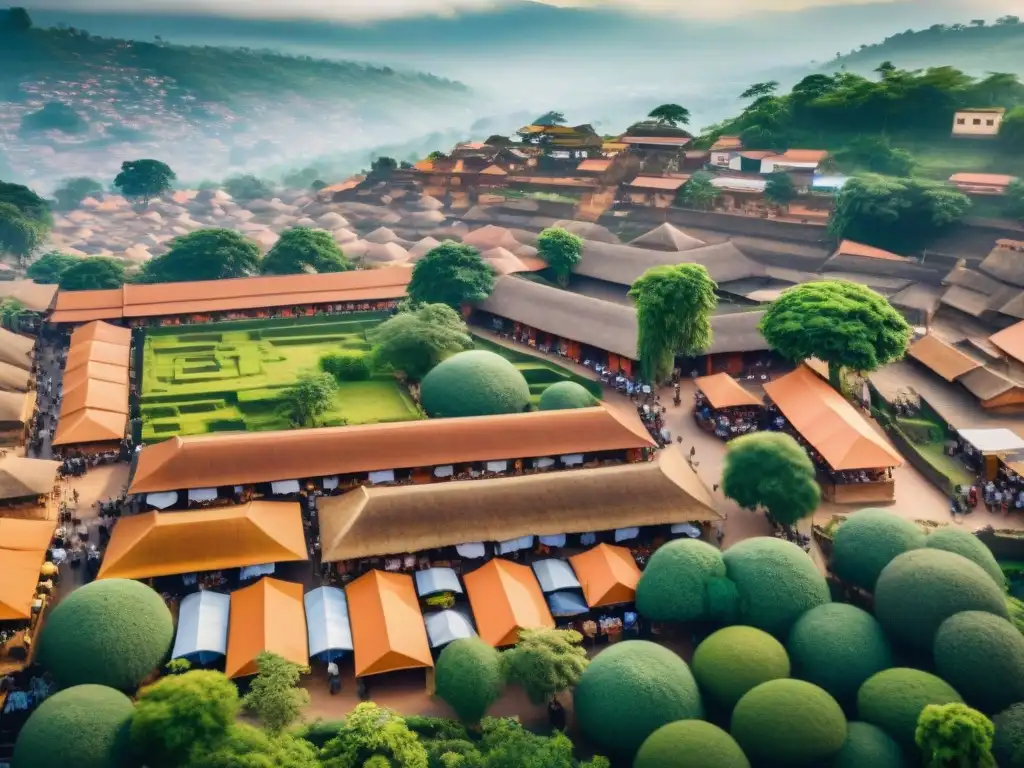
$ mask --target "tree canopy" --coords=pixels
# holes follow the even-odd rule
[[[76,208],[86,198],[103,192],[103,187],[97,180],[87,177],[75,177],[63,181],[53,192],[56,203],[56,209],[64,211]]]
[[[300,375],[294,384],[284,390],[279,397],[282,410],[297,428],[315,427],[320,417],[332,407],[337,390],[337,385],[333,376],[325,372],[305,372]]]
[[[961,703],[938,704],[926,705],[920,714],[915,734],[915,740],[923,755],[925,768],[995,768],[996,763],[992,754],[994,731],[993,723],[985,715]]]
[[[1006,114],[1000,127],[999,139],[1003,147],[1012,152],[1024,152],[1024,104],[1015,108]]]
[[[229,177],[223,181],[223,188],[233,199],[244,202],[260,199],[268,199],[273,196],[274,188],[270,182],[251,174],[243,174]]]
[[[408,296],[412,302],[425,304],[442,303],[458,310],[463,304],[481,301],[488,296],[493,288],[495,274],[493,268],[482,259],[478,251],[470,246],[450,241],[445,241],[428,252],[423,258],[416,262],[408,289]]]
[[[308,670],[273,653],[265,652],[259,655],[256,660],[258,672],[243,700],[244,708],[257,717],[271,734],[279,734],[297,719],[303,707],[309,703],[309,694],[298,686],[301,673]]]
[[[261,258],[259,247],[239,233],[233,230],[217,228],[205,228],[171,240],[169,251],[145,263],[141,275],[141,282],[154,283],[186,281],[215,280],[250,276],[259,273]]]
[[[368,332],[367,338],[373,347],[372,355],[377,366],[403,372],[408,378],[418,381],[449,355],[474,348],[467,327],[460,314],[446,304],[425,304],[412,311],[401,312]]]
[[[61,276],[67,269],[79,262],[78,258],[56,251],[49,251],[30,264],[26,272],[26,276],[38,283],[45,284],[58,284]]]
[[[52,217],[48,203],[31,189],[22,185],[0,181],[0,204],[6,203],[12,205],[21,212],[24,217],[40,225],[44,225],[47,230],[52,223]]]
[[[888,138],[881,136],[868,136],[857,136],[847,143],[842,149],[835,153],[836,162],[868,172],[900,177],[909,177],[915,168],[916,162],[910,152],[892,146]]]
[[[682,186],[677,194],[676,203],[684,206],[702,210],[708,210],[712,208],[716,199],[721,195],[720,191],[712,183],[713,176],[706,172],[700,171],[693,174],[689,180]]]
[[[1010,216],[1024,222],[1024,180],[1019,179],[1015,179],[1008,187],[1005,203],[1006,212]]]
[[[500,695],[505,683],[500,654],[496,649],[477,637],[456,640],[443,649],[437,661],[435,675],[437,695],[451,706],[462,721],[469,723],[479,722]]]
[[[581,634],[573,630],[538,629],[534,630],[521,630],[519,641],[514,647],[502,653],[501,660],[507,681],[519,685],[526,693],[531,702],[539,704],[549,701],[558,693],[575,686],[589,663],[586,651],[581,645],[583,639]]]
[[[151,199],[166,193],[177,178],[175,174],[167,164],[153,159],[142,159],[134,161],[127,161],[122,164],[120,173],[114,178],[114,186],[118,188],[126,198],[142,201],[146,205]]]
[[[550,227],[540,233],[537,242],[538,255],[546,262],[554,274],[558,283],[564,287],[568,284],[572,269],[581,261],[582,255],[583,240],[577,235],[559,227]]]
[[[77,259],[61,273],[58,282],[61,289],[70,291],[85,290],[100,290],[118,288],[126,282],[125,268],[122,263],[112,258],[99,256],[94,256],[85,258]]]
[[[304,227],[295,227],[283,232],[262,261],[260,267],[262,274],[271,275],[283,275],[307,273],[327,273],[347,271],[353,269],[353,265],[348,260],[330,233],[323,230]]]
[[[768,175],[765,190],[765,196],[770,202],[783,207],[798,197],[798,191],[792,178],[788,173],[782,172],[775,172]]]
[[[668,103],[656,107],[648,113],[648,117],[662,124],[666,124],[675,127],[689,124],[691,116],[690,111],[686,108],[676,104]]]
[[[864,286],[846,281],[819,281],[800,285],[786,291],[768,307],[760,326],[761,333],[772,348],[796,363],[815,357],[828,363],[832,386],[838,386],[841,368],[848,368],[863,372],[871,372],[886,364],[903,358],[912,330],[905,320],[883,296]]]
[[[558,111],[548,111],[534,120],[533,125],[546,126],[562,125],[567,122],[564,114]]]
[[[37,222],[27,217],[13,204],[0,202],[0,250],[16,255],[23,260],[29,257],[44,239],[45,233]]]
[[[427,768],[428,761],[426,748],[409,728],[402,717],[371,702],[360,704],[349,714],[337,736],[326,743],[320,754],[324,768],[350,768],[374,765],[368,761],[375,757],[384,757],[389,768]]]
[[[649,269],[634,282],[628,294],[636,304],[639,330],[638,353],[645,380],[655,382],[663,380],[672,370],[676,353],[687,356],[700,354],[711,346],[710,316],[717,305],[716,286],[704,266],[695,264],[682,264],[677,266],[660,266]]]

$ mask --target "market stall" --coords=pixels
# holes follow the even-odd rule
[[[323,586],[306,593],[303,598],[306,620],[309,652],[310,658],[325,662],[333,661],[353,651],[353,642],[347,597],[342,589],[335,587]]]
[[[494,559],[464,577],[467,593],[480,636],[492,646],[499,647],[514,645],[518,641],[520,629],[554,628],[555,624],[541,588],[530,567],[505,560]]]
[[[231,599],[229,595],[211,590],[205,590],[187,595],[181,602],[178,609],[178,624],[171,659],[182,658],[196,664],[205,665],[224,657],[227,651],[228,629]]]
[[[230,616],[225,668],[225,673],[230,679],[258,674],[257,658],[261,653],[270,652],[301,666],[307,666],[310,658],[307,642],[307,632],[303,599],[303,588],[301,584],[269,578],[264,578],[250,586],[233,592],[230,597]]]
[[[694,397],[694,416],[698,424],[704,429],[726,440],[757,430],[762,412],[762,403],[735,380],[730,374],[724,372],[702,377],[695,379],[696,390]]]
[[[410,575],[372,570],[345,586],[350,613],[356,678],[403,670],[433,668],[433,661],[413,579]]]

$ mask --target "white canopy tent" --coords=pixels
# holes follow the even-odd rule
[[[424,620],[430,646],[432,649],[444,646],[458,639],[470,638],[477,634],[470,620],[464,613],[451,609],[425,615]]]
[[[983,455],[990,454],[996,455],[1013,453],[1024,450],[1024,439],[1010,429],[1002,428],[993,428],[989,429],[964,429],[958,430],[959,436]]]
[[[275,571],[276,566],[275,563],[269,563],[267,564],[260,564],[247,566],[243,566],[240,570],[239,579],[242,581],[252,580],[260,577],[272,575]]]
[[[670,530],[672,534],[681,534],[691,538],[700,538],[702,532],[698,526],[692,523],[679,523],[672,525]]]
[[[564,534],[546,535],[539,536],[539,540],[541,544],[550,547],[560,548],[565,546],[568,535]]]
[[[368,473],[368,479],[371,484],[377,484],[393,482],[395,481],[395,477],[394,470],[388,470],[372,471]]]
[[[182,600],[179,607],[177,630],[171,658],[185,658],[201,664],[206,664],[226,655],[229,616],[230,610],[230,595],[208,590],[191,593]]]
[[[508,462],[504,460],[499,461],[488,461],[486,464],[486,470],[490,472],[503,472],[507,470]]]
[[[327,662],[353,651],[353,642],[347,598],[343,590],[337,587],[323,586],[306,593],[303,598],[305,610],[310,657]]]
[[[339,476],[328,476],[321,479],[324,490],[332,490],[336,489],[339,485]]]
[[[172,506],[178,501],[178,493],[174,491],[151,493],[147,494],[145,500],[148,505],[163,510]]]
[[[580,582],[567,561],[558,559],[545,559],[533,563],[532,567],[543,593],[547,594],[561,590],[581,588]]]
[[[499,542],[497,543],[498,554],[502,555],[517,551],[524,549],[529,549],[533,547],[534,540],[534,536],[529,535],[515,539]]]
[[[444,478],[451,477],[454,473],[454,465],[444,465],[435,467],[433,471],[433,475],[438,478]]]
[[[625,541],[634,539],[638,537],[640,532],[638,527],[626,527],[628,528],[616,529],[614,535],[615,542]]]
[[[582,464],[584,459],[582,454],[561,455],[560,459],[564,466],[570,467]]]
[[[444,592],[463,593],[463,589],[454,570],[450,568],[430,568],[415,572],[415,581],[418,596],[423,597]]]
[[[579,616],[587,613],[591,610],[582,596],[574,592],[557,592],[547,595],[547,601],[552,615],[558,617]]]

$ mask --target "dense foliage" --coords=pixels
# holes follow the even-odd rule
[[[121,170],[114,180],[114,186],[119,189],[124,196],[130,199],[134,199],[146,204],[152,199],[168,192],[176,179],[176,175],[168,165],[160,161],[152,159],[142,159],[134,161],[126,161],[122,163]]]
[[[60,289],[69,291],[86,290],[103,290],[120,288],[126,281],[126,275],[123,263],[112,258],[100,256],[93,256],[77,259],[60,273],[59,282]]]
[[[260,199],[268,199],[272,197],[274,192],[273,185],[268,181],[251,174],[242,174],[226,178],[223,182],[222,187],[233,199],[244,202]]]
[[[26,260],[44,240],[51,228],[53,222],[48,203],[31,190],[22,185],[0,181],[0,252],[6,251]]]
[[[435,669],[436,694],[452,707],[461,720],[468,723],[477,723],[485,715],[488,709],[500,695],[505,683],[499,652],[481,639],[475,637],[456,640],[443,649],[437,661]]]
[[[942,622],[935,637],[933,653],[937,673],[959,691],[968,704],[988,714],[993,714],[1024,700],[1024,637],[1009,621],[990,613],[975,611],[963,611]]]
[[[259,273],[261,257],[260,248],[237,231],[220,228],[204,228],[176,238],[169,243],[169,251],[145,263],[140,278],[140,282],[155,283],[186,281],[215,280],[250,276]]]
[[[580,383],[569,381],[561,381],[547,387],[541,395],[538,404],[538,408],[543,411],[560,410],[591,407],[597,405],[599,401],[584,387]]]
[[[869,508],[857,511],[844,520],[835,533],[830,568],[833,573],[845,582],[869,591],[873,591],[878,578],[884,568],[896,557],[905,552],[923,547],[926,540],[924,532],[914,523],[886,510]]]
[[[80,134],[88,131],[88,123],[70,106],[58,101],[52,101],[45,104],[37,111],[26,114],[21,120],[20,131],[22,135],[26,135],[39,132],[56,131],[67,134]]]
[[[450,241],[446,241],[432,249],[414,265],[412,277],[408,287],[408,296],[413,303],[443,303],[457,310],[464,304],[482,301],[492,292],[495,275],[494,269],[482,259],[478,251],[470,246]]]
[[[387,758],[382,764],[394,768],[427,768],[427,750],[401,717],[372,703],[364,703],[357,706],[347,717],[338,735],[326,743],[320,754],[324,768],[351,768],[355,766],[374,765],[368,761],[375,757]]]
[[[367,339],[373,346],[372,355],[377,368],[401,371],[408,379],[419,381],[443,360],[450,356],[473,348],[473,342],[465,322],[458,312],[445,304],[426,304],[409,311],[400,312],[368,332]]]
[[[458,353],[441,362],[423,378],[421,386],[421,404],[430,417],[461,417],[521,413],[528,409],[530,402],[529,386],[522,374],[513,364],[496,353],[480,350],[471,350]]]
[[[61,276],[66,270],[78,263],[78,258],[56,251],[49,251],[38,258],[27,268],[26,275],[29,279],[42,284],[58,284]]]
[[[71,210],[79,206],[85,198],[103,193],[103,187],[97,180],[87,177],[76,177],[64,180],[55,190],[53,194],[56,201],[56,209],[64,211]]]
[[[1001,768],[1024,768],[1024,703],[1017,703],[992,718],[995,729],[993,744],[993,753]]]
[[[863,722],[855,721],[848,723],[846,740],[831,764],[831,768],[894,768],[910,768],[899,745],[879,727]]]
[[[252,681],[242,703],[247,712],[259,719],[267,731],[275,735],[279,734],[296,720],[310,699],[307,691],[298,687],[301,674],[310,670],[271,652],[262,652],[256,658],[258,673]]]
[[[518,644],[501,654],[501,664],[505,679],[510,683],[519,685],[533,704],[547,703],[557,694],[575,686],[587,667],[589,660],[586,651],[581,644],[584,637],[577,631],[543,628],[520,630]]]
[[[260,265],[261,274],[282,275],[312,273],[330,273],[350,270],[354,267],[348,260],[330,233],[323,230],[300,227],[295,227],[281,233],[280,237],[263,259]]]
[[[316,427],[321,416],[333,407],[337,390],[337,384],[334,376],[326,372],[305,372],[300,374],[292,385],[282,391],[278,398],[281,411],[296,428]]]
[[[975,535],[968,531],[947,525],[932,531],[925,541],[925,546],[958,554],[975,563],[987,573],[999,587],[1005,589],[1006,581],[1004,574],[991,550]]]
[[[724,712],[730,712],[747,692],[760,684],[771,680],[790,677],[790,660],[782,644],[766,632],[747,626],[733,626],[716,631],[700,643],[692,657],[692,672],[710,708],[712,704]]]
[[[925,768],[947,768],[951,766],[968,766],[972,768],[995,768],[996,764],[991,753],[994,730],[992,722],[980,712],[960,703],[941,705],[927,705],[920,715],[914,739],[923,756]]]
[[[668,724],[659,728],[646,739],[634,759],[633,768],[750,768],[750,764],[741,748],[729,734],[713,724],[699,720],[685,720]]]
[[[676,539],[663,545],[652,554],[642,574],[636,590],[636,606],[639,613],[649,620],[683,622],[707,619],[709,614],[707,591],[708,582],[714,579],[724,579],[726,575],[725,563],[719,550],[703,541],[688,539]]]
[[[879,727],[906,749],[913,749],[915,744],[915,733],[919,717],[926,705],[933,704],[945,704],[963,701],[960,695],[946,682],[932,674],[915,669],[898,667],[882,671],[868,679],[859,690],[857,698],[857,711],[859,719]]]
[[[560,285],[567,287],[572,270],[581,260],[582,256],[583,240],[579,236],[564,229],[556,227],[551,227],[541,232],[537,240],[538,255],[547,263]]]
[[[321,357],[318,362],[319,368],[334,377],[338,382],[353,381],[364,381],[370,378],[372,374],[372,367],[366,354],[362,352],[352,351],[330,353]]]

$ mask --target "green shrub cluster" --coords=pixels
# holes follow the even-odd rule
[[[924,532],[915,524],[889,511],[877,509],[863,509],[849,516],[836,530],[830,567],[833,573],[843,581],[870,591],[874,591],[877,580],[883,569],[896,557],[905,552],[923,547],[926,539]]]
[[[779,641],[764,631],[749,626],[732,626],[714,632],[700,644],[693,655],[692,664],[693,674],[708,704],[713,704],[724,712],[731,711],[739,700],[750,690],[764,682],[771,680],[790,677],[790,661],[785,649]]]
[[[847,737],[842,748],[831,763],[830,768],[910,768],[900,746],[879,727],[864,722],[854,721],[847,724]]]
[[[1006,588],[1006,580],[1002,569],[989,548],[973,533],[947,525],[937,529],[928,536],[925,543],[926,547],[955,553],[973,562],[984,570],[1002,590]]]
[[[935,675],[912,668],[892,668],[878,673],[870,678],[862,685],[857,697],[857,711],[859,719],[882,729],[905,749],[916,751],[915,732],[920,712],[929,704],[942,704],[962,702],[960,695],[947,683]]]
[[[500,654],[497,650],[479,638],[457,639],[443,649],[436,664],[435,677],[437,695],[451,706],[462,721],[475,724],[485,715],[488,708],[499,696],[504,685]]]
[[[367,380],[371,377],[372,371],[368,358],[365,354],[350,352],[340,352],[326,355],[320,358],[319,365],[321,370],[331,375],[339,382],[352,381],[362,381]]]
[[[519,413],[526,411],[530,402],[529,386],[517,367],[496,353],[478,350],[471,350],[454,354],[435,367],[422,379],[420,393],[423,409],[432,417],[463,417]]]
[[[560,410],[591,407],[597,405],[599,401],[587,390],[577,383],[570,381],[562,381],[544,388],[541,393],[539,403],[539,410]],[[532,383],[530,387],[532,394],[534,385]]]
[[[713,724],[699,720],[684,720],[662,726],[644,741],[633,762],[633,768],[750,768],[750,764],[741,748],[729,734]]]
[[[958,691],[970,705],[989,715],[993,714],[1024,700],[1024,636],[1008,621],[991,613],[975,611],[964,611],[944,620],[935,636],[933,655],[937,673]]]
[[[677,539],[666,543],[652,554],[642,574],[636,590],[636,606],[639,613],[647,619],[661,621],[685,622],[707,618],[708,609],[706,591],[709,580],[716,578],[725,579],[726,569],[722,554],[718,549],[700,540]]]
[[[992,718],[995,729],[993,744],[993,754],[1000,768],[1024,768],[1024,703],[1017,703]]]

